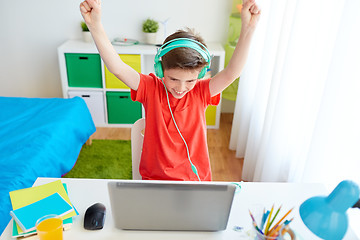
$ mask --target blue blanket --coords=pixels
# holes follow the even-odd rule
[[[9,213],[12,208],[9,196],[9,192],[14,190],[31,187],[38,177],[60,177],[70,171],[74,165],[76,161],[82,146],[96,129],[93,122],[89,111],[83,99],[76,97],[71,99],[49,98],[50,99],[31,98],[0,97],[0,171],[1,175],[0,182],[0,233],[2,233],[11,218]]]

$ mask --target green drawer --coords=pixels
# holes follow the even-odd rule
[[[107,105],[108,117],[108,123],[119,124],[133,124],[134,122],[142,117],[142,110],[141,103],[132,101],[130,96],[130,92],[106,92]]]
[[[101,62],[99,54],[83,54],[69,53],[65,53],[66,65],[67,70],[68,82],[69,87],[83,87],[98,88],[102,88]]]

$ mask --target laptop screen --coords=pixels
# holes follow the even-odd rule
[[[225,230],[226,228],[236,187],[232,184],[228,183],[210,182],[188,182],[166,181],[144,181],[120,180],[108,182],[108,187],[113,218],[116,227],[121,229],[136,230],[163,230],[214,231]]]

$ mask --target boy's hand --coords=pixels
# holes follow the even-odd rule
[[[242,24],[242,28],[244,28],[250,30],[254,30],[260,17],[261,11],[257,4],[256,5],[255,0],[243,0],[243,7],[241,12]]]
[[[95,25],[101,22],[101,1],[99,0],[84,0],[80,5],[80,10],[84,20],[88,27],[90,28]]]

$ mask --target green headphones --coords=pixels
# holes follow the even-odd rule
[[[178,38],[170,41],[162,45],[158,50],[154,60],[155,61],[154,65],[155,73],[159,78],[163,78],[164,76],[163,70],[161,62],[161,57],[163,56],[170,51],[176,48],[183,47],[191,48],[195,50],[200,53],[202,57],[206,60],[207,64],[206,65],[200,72],[198,76],[198,80],[204,77],[207,71],[210,67],[211,61],[211,56],[208,50],[204,45],[197,41],[189,38]]]

